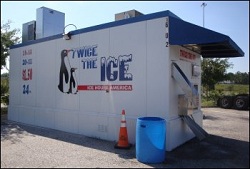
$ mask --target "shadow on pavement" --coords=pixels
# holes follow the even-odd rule
[[[202,141],[200,141],[196,138],[193,139],[184,144],[170,152],[166,152],[166,158],[165,162],[168,167],[177,167],[182,168],[186,167],[191,168],[202,168],[200,167],[209,168],[243,168],[249,168],[249,142],[232,139],[214,135],[210,135]],[[156,164],[154,167],[158,167]]]
[[[198,168],[202,167],[207,168],[249,168],[249,142],[226,138],[214,135],[210,135],[200,142],[197,138],[194,138],[177,148],[170,152],[166,152],[166,158],[164,162],[159,164],[147,164],[147,165],[158,168]],[[36,137],[36,135],[83,146],[90,148],[96,149],[113,153],[118,154],[122,158],[127,159],[131,159],[136,158],[135,153],[135,148],[133,145],[129,150],[117,149],[114,148],[115,142],[107,141],[76,134],[73,134],[56,130],[31,126],[26,125],[14,122],[6,121],[8,122],[2,122],[1,129],[1,141],[5,140],[9,140],[14,144],[20,141],[26,134],[32,137]]]
[[[105,151],[117,154],[122,158],[127,159],[135,158],[135,148],[133,144],[129,150],[123,149],[115,149],[114,147],[116,143],[116,142],[101,140],[103,139],[93,138],[89,137],[78,134],[69,133],[62,131],[51,129],[40,127],[28,125],[21,123],[10,121],[3,121],[1,124],[1,141],[7,140],[14,144],[21,141],[22,138],[26,136],[35,137],[36,137],[36,135],[53,139],[78,145],[103,151]]]

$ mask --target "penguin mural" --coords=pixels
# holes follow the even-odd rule
[[[70,71],[70,78],[69,89],[67,93],[69,94],[70,93],[77,94],[78,91],[77,86],[76,80],[75,71],[77,68],[71,68]]]
[[[59,80],[58,88],[61,92],[65,93],[66,91],[65,92],[65,87],[66,87],[69,81],[69,76],[68,69],[66,65],[70,64],[68,63],[69,64],[64,63],[69,61],[67,59],[65,62],[66,57],[68,57],[68,51],[66,50],[62,50],[61,53],[61,63],[60,67]]]

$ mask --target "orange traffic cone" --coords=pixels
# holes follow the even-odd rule
[[[122,110],[122,117],[120,130],[119,134],[119,138],[118,142],[115,146],[115,148],[124,149],[129,149],[131,146],[131,144],[129,144],[128,139],[126,124],[125,111],[126,110]]]

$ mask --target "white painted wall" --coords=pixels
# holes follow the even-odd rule
[[[191,81],[200,85],[200,78],[193,78],[191,72],[191,67],[192,61],[200,66],[200,56],[194,53],[198,57],[194,60],[190,61],[180,59],[180,49],[193,53],[179,46],[173,46],[165,47],[166,40],[165,36],[166,30],[166,17],[144,21],[93,31],[72,36],[72,39],[67,41],[62,38],[11,49],[10,66],[10,101],[8,119],[34,125],[60,130],[113,141],[117,141],[119,133],[122,108],[125,109],[129,142],[135,144],[136,134],[136,121],[138,117],[149,116],[161,117],[166,119],[166,126],[167,130],[166,137],[166,150],[169,151],[182,144],[194,136],[187,126],[183,123],[179,117],[177,108],[178,96],[182,91],[178,86],[171,76],[171,64],[173,59],[180,66]],[[104,90],[80,90],[75,94],[62,93],[58,88],[61,62],[61,51],[65,49],[70,51],[68,57],[65,61],[70,61],[65,65],[77,68],[74,74],[77,85],[83,86],[94,85],[128,85],[132,86],[132,91],[112,91],[107,92]],[[132,73],[132,80],[121,80],[119,73],[116,80],[107,80],[101,81],[101,57],[107,60],[112,57],[118,62],[124,55],[132,57],[132,60],[125,62],[128,75]],[[78,58],[78,54],[84,47],[95,46],[95,56],[83,57]],[[32,69],[32,79],[26,80],[22,80],[22,71],[26,69]],[[87,69],[83,67],[83,61],[89,60],[96,60],[94,68]],[[195,117],[198,123],[202,125],[202,120],[200,106],[196,113]],[[22,65],[23,59],[33,59],[31,64]],[[29,92],[23,94],[23,85],[29,85]],[[116,68],[112,62],[111,72],[119,70],[119,66]],[[68,85],[64,85],[64,89],[68,88]],[[32,49],[32,53],[26,52]]]

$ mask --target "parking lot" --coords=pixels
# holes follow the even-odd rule
[[[28,167],[37,168],[104,168],[108,167],[111,168],[117,167],[118,168],[202,168],[249,168],[249,111],[240,111],[231,109],[211,108],[202,108],[204,116],[203,124],[203,128],[209,133],[208,137],[200,142],[196,137],[170,152],[166,152],[165,162],[158,164],[144,164],[136,160],[134,145],[130,150],[114,149],[115,142],[111,142],[55,130],[31,126],[6,120],[1,120],[1,168],[24,168]]]

